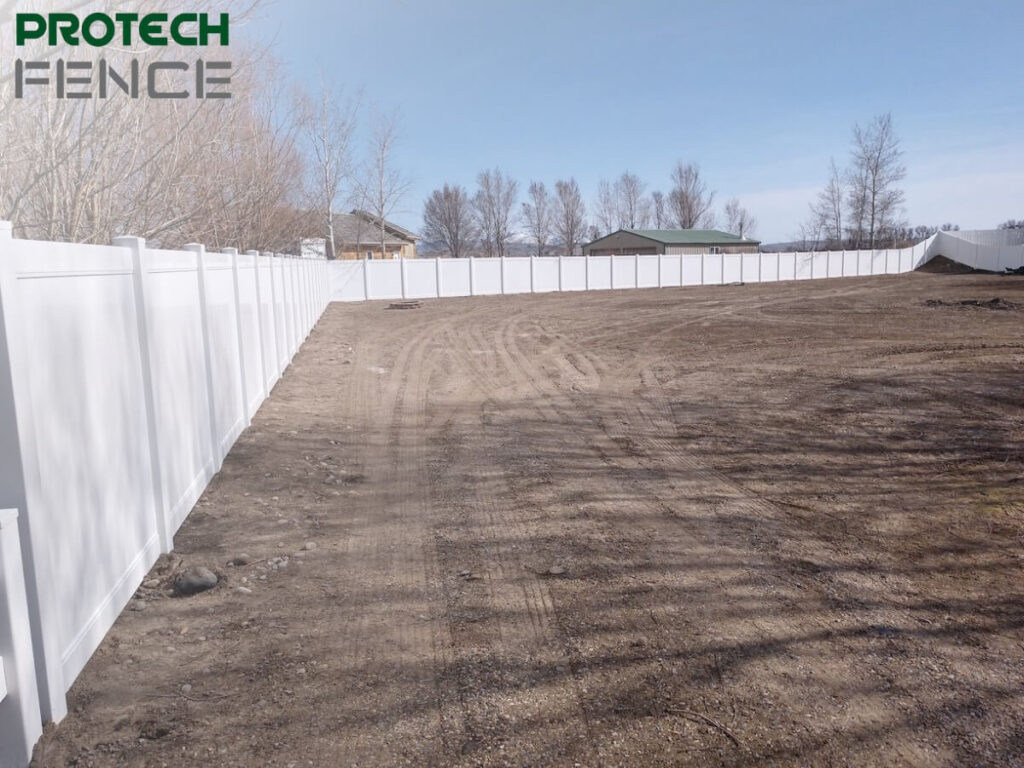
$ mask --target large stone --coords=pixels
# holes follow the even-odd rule
[[[202,566],[190,566],[175,578],[174,585],[174,590],[177,595],[184,596],[193,595],[207,590],[217,585],[218,581],[218,576],[209,569]]]

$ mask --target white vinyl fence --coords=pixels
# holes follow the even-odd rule
[[[112,247],[14,240],[9,222],[0,222],[0,677],[0,768],[23,768],[45,720],[59,721],[66,713],[66,692],[160,553],[171,551],[173,536],[325,308],[328,299],[326,261],[235,252],[211,253],[198,244],[178,251],[151,249],[139,238],[118,238]]]
[[[331,301],[358,301],[368,299],[403,299],[659,287],[762,282],[908,273],[939,254],[973,267],[995,271],[1024,265],[1024,246],[1012,243],[1009,237],[986,233],[959,233],[940,233],[911,247],[900,249],[737,254],[584,256],[570,257],[514,257],[483,259],[421,259],[333,261],[328,264]]]

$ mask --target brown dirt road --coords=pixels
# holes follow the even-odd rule
[[[387,311],[386,304],[332,305],[175,540],[183,564],[210,564],[225,578],[214,591],[183,600],[166,596],[178,559],[164,559],[140,593],[147,609],[125,612],[71,692],[72,715],[44,735],[36,766],[133,766],[1021,766],[1024,758],[1024,278],[919,275],[777,284],[430,301],[413,311]],[[1017,310],[957,304],[996,296],[1017,304]],[[245,552],[249,565],[226,565]]]

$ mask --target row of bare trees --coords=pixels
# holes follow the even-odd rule
[[[713,207],[716,193],[708,188],[706,180],[702,177],[699,165],[679,161],[669,174],[672,184],[668,194],[656,189],[647,194],[647,184],[636,174],[627,171],[614,181],[600,180],[594,210],[594,225],[601,235],[619,229],[714,228],[718,220]],[[754,231],[757,222],[736,198],[726,202],[723,212],[726,226],[731,233],[749,237]]]
[[[667,195],[657,190],[647,193],[647,184],[636,174],[626,171],[613,183],[601,180],[590,219],[579,186],[574,178],[557,180],[551,191],[542,181],[531,181],[526,191],[526,200],[517,207],[519,185],[499,168],[478,173],[476,190],[472,195],[461,186],[447,184],[431,193],[424,204],[424,237],[440,244],[455,258],[477,252],[486,256],[504,256],[514,227],[521,226],[539,256],[553,248],[572,254],[586,239],[595,239],[618,229],[715,228],[716,218],[713,208],[714,194],[702,177],[699,166],[680,162],[672,171],[672,187]],[[751,237],[757,221],[733,198],[724,207],[725,224],[731,233]]]
[[[268,55],[235,43],[224,57],[231,60],[231,98],[159,100],[116,93],[106,98],[58,99],[49,88],[27,88],[23,98],[14,99],[12,78],[0,79],[0,218],[13,220],[17,236],[37,239],[105,243],[121,233],[142,236],[168,248],[198,240],[213,248],[235,246],[243,249],[282,250],[294,248],[302,237],[322,236],[333,256],[333,212],[355,206],[383,220],[393,213],[409,186],[394,162],[398,120],[395,114],[372,117],[357,142],[361,98],[345,98],[324,85],[313,95],[286,81]],[[131,60],[138,59],[142,67],[173,56],[176,62],[188,57],[181,48],[92,49],[94,74],[101,56],[114,71],[129,72]],[[68,49],[11,50],[10,17],[0,15],[0,60],[70,57]],[[230,13],[233,25],[241,25],[253,10],[254,0],[227,0],[218,8]],[[147,0],[145,11],[178,9],[177,0]],[[90,48],[74,49],[75,61],[88,59]],[[139,0],[118,9],[130,12]]]
[[[471,196],[462,186],[445,184],[441,189],[433,191],[424,203],[424,237],[440,243],[455,259],[478,252],[486,256],[505,256],[512,231],[511,227],[521,218],[539,256],[551,245],[558,242],[571,254],[580,244],[585,234],[585,205],[577,182],[572,178],[555,181],[553,193],[541,182],[530,182],[527,198],[517,216],[518,183],[497,169],[482,171],[478,176],[476,193]]]
[[[895,131],[891,114],[876,116],[867,126],[854,125],[848,166],[841,169],[832,158],[830,164],[828,181],[810,207],[810,217],[801,229],[801,239],[826,248],[866,248],[887,247],[896,244],[907,228],[903,218],[904,193],[900,185],[906,174],[900,141]]]

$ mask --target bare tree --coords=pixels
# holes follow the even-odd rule
[[[685,165],[680,160],[672,173],[673,187],[669,194],[669,205],[671,213],[678,227],[688,229],[702,226],[710,228],[714,222],[712,207],[714,192],[708,191],[706,183],[701,179],[699,165],[692,163]]]
[[[818,221],[814,228],[822,233],[829,246],[838,246],[842,244],[844,231],[843,226],[844,207],[847,195],[843,174],[839,170],[833,158],[830,162],[830,176],[826,187],[820,192],[816,201],[811,204],[811,216]]]
[[[900,225],[899,217],[905,197],[898,185],[905,177],[906,171],[901,161],[902,153],[899,140],[894,131],[891,114],[875,117],[866,129],[854,124],[849,193],[848,197],[854,226],[854,234],[858,248],[866,241],[869,248],[873,249]]]
[[[618,228],[643,229],[649,225],[650,217],[650,204],[644,193],[647,185],[636,175],[626,170],[615,183],[613,190],[618,217]]]
[[[424,203],[424,234],[428,239],[441,241],[445,246],[452,257],[461,259],[474,241],[476,234],[471,201],[465,189],[459,185],[450,186],[446,183],[441,190],[434,190]]]
[[[302,134],[302,117],[282,86],[284,81],[269,78],[265,69],[258,77],[246,78],[249,104],[245,109],[233,111],[230,122],[219,128],[216,145],[211,149],[201,176],[197,178],[194,186],[196,197],[204,201],[204,208],[196,212],[185,222],[163,234],[164,240],[199,240],[214,248],[233,246],[243,249],[288,250],[316,225],[307,205]]]
[[[726,225],[729,232],[737,235],[742,238],[752,235],[756,227],[756,219],[744,208],[740,204],[738,199],[734,198],[725,203],[724,213],[726,220]]]
[[[663,229],[668,222],[665,196],[661,191],[656,190],[651,193],[651,207],[652,219],[655,229]]]
[[[478,173],[478,189],[473,199],[473,203],[484,249],[488,256],[504,256],[506,245],[514,219],[513,211],[518,193],[517,181],[505,176],[498,168]]]
[[[572,256],[584,236],[585,224],[585,207],[579,187],[574,178],[566,180],[558,180],[555,185],[555,204],[554,227],[556,235],[566,250],[566,255]]]
[[[595,224],[599,229],[602,235],[608,234],[620,228],[620,209],[612,185],[602,178],[599,182],[596,202],[594,209]]]
[[[375,217],[382,259],[386,252],[386,219],[391,216],[412,185],[395,166],[393,155],[398,136],[397,129],[398,116],[396,112],[378,117],[373,127],[370,150],[370,157],[365,170],[363,179],[358,185],[361,189],[358,194],[367,201],[370,213]]]
[[[796,239],[801,243],[800,251],[816,251],[821,240],[822,229],[821,228],[821,220],[815,217],[811,217],[808,221],[799,225]]]
[[[542,182],[531,182],[528,191],[529,201],[522,204],[522,213],[530,233],[537,246],[537,255],[542,256],[552,234],[554,214],[552,201],[545,186]]]
[[[326,244],[326,257],[332,260],[336,257],[333,219],[337,200],[343,183],[352,174],[351,140],[356,123],[356,106],[350,99],[343,106],[338,98],[322,82],[320,90],[315,103],[307,98],[303,100],[303,126],[310,153],[310,187],[313,193],[313,209],[317,211],[323,222]]]

